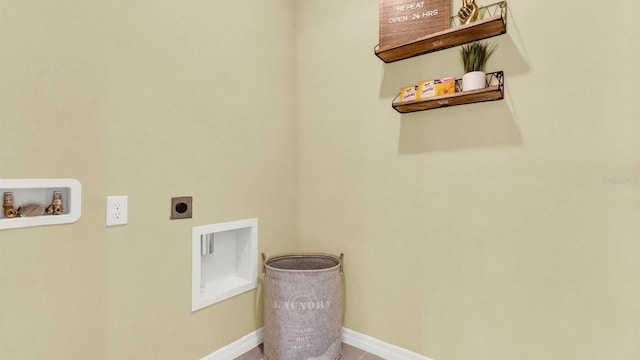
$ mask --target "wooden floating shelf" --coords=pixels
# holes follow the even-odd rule
[[[429,110],[446,107],[482,102],[499,100],[504,98],[504,84],[503,71],[487,73],[487,87],[482,89],[467,91],[459,91],[461,88],[461,79],[456,79],[456,88],[457,92],[452,94],[430,97],[426,99],[412,100],[414,101],[394,102],[391,106],[400,113],[409,113],[419,111]]]
[[[389,63],[440,50],[488,38],[506,33],[506,2],[500,2],[480,9],[488,10],[493,7],[498,7],[498,14],[479,20],[467,25],[463,25],[427,35],[412,42],[388,48],[380,49],[379,44],[375,49],[375,53],[384,63]],[[452,17],[450,21],[454,24],[457,17]]]

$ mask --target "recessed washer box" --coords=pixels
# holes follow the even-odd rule
[[[62,213],[58,215],[49,215],[7,218],[4,215],[3,209],[0,210],[0,229],[6,229],[72,223],[77,221],[81,215],[81,186],[80,182],[74,179],[0,179],[0,197],[6,192],[12,192],[14,201],[14,208],[17,209],[21,206],[32,204],[38,204],[45,208],[52,203],[52,196],[54,192],[58,192],[62,195],[63,208]]]
[[[222,223],[195,227],[192,228],[192,312],[258,287],[258,249],[257,245],[258,233],[258,222],[257,218]]]

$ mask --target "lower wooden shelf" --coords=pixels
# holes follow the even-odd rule
[[[393,102],[392,107],[400,113],[409,113],[419,111],[429,110],[446,107],[482,102],[499,100],[504,98],[504,76],[503,71],[499,71],[486,74],[487,83],[487,87],[482,89],[467,91],[462,91],[461,79],[456,79],[456,92],[452,94],[431,97],[424,99],[400,102]]]

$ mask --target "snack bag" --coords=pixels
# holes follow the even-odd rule
[[[455,77],[447,77],[443,78],[434,80],[435,92],[436,96],[446,95],[455,93]]]

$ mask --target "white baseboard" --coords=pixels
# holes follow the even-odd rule
[[[343,342],[347,344],[358,348],[383,358],[383,359],[404,360],[432,360],[429,358],[424,356],[374,338],[343,327],[342,336]]]
[[[238,357],[263,343],[264,339],[263,327],[249,334],[238,340],[206,356],[200,359],[203,360],[229,360]]]
[[[385,359],[402,360],[433,360],[424,356],[374,338],[343,327],[342,332],[342,338],[343,342]],[[263,327],[254,332],[249,334],[238,340],[202,358],[201,360],[227,360],[236,358],[263,343],[264,339]]]

